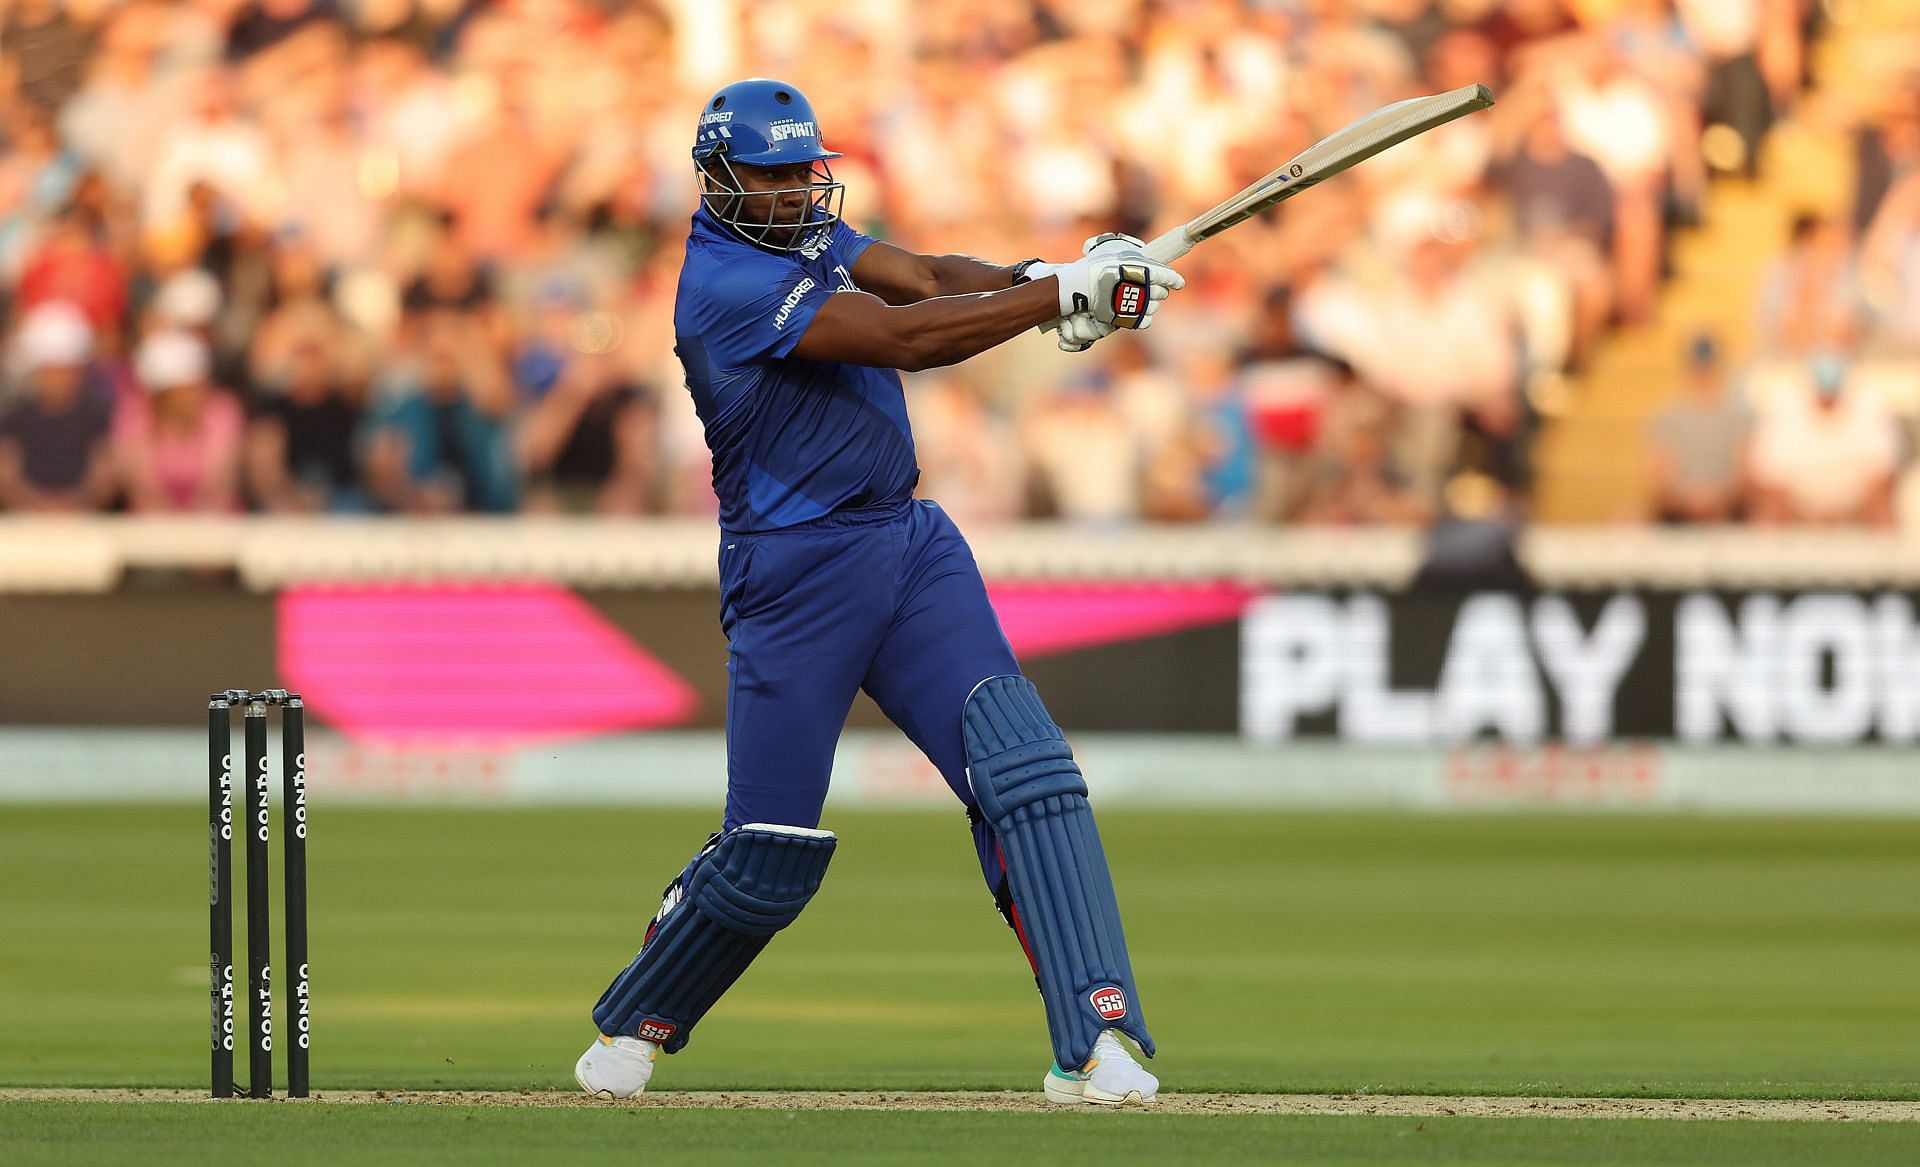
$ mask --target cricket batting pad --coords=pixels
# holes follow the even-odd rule
[[[638,955],[607,989],[592,1012],[601,1034],[633,1036],[658,1042],[670,1054],[686,1046],[693,1027],[750,965],[774,934],[793,922],[817,891],[837,843],[831,831],[751,823],[717,837],[669,888],[664,903]]]
[[[1131,1036],[1150,1057],[1155,1047],[1141,1017],[1114,889],[1081,774],[1058,727],[1051,721],[1033,685],[1021,676],[1000,676],[981,683],[968,698],[962,719],[970,788],[1001,849],[1019,927],[1035,964],[1057,1064],[1069,1070],[1086,1065],[1098,1034],[1111,1027]]]

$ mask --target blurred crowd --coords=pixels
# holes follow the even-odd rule
[[[1190,286],[1150,330],[1068,357],[1037,334],[951,369],[907,379],[928,493],[969,522],[1041,515],[1093,522],[1227,518],[1335,524],[1425,523],[1475,490],[1525,510],[1539,390],[1581,365],[1607,330],[1648,321],[1673,230],[1698,216],[1710,171],[1757,167],[1770,128],[1801,101],[1818,5],[1799,0],[733,0],[11,0],[0,29],[0,284],[9,339],[0,420],[0,507],[20,510],[711,513],[710,467],[672,352],[671,299],[694,193],[688,150],[700,99],[737,75],[776,75],[806,89],[820,114],[855,225],[917,251],[1063,260],[1099,230],[1150,234],[1205,208],[1317,138],[1390,100],[1481,82],[1500,105],[1415,141],[1206,245],[1181,263]],[[1920,342],[1920,125],[1912,108],[1871,127],[1884,162],[1852,221],[1809,223],[1766,292],[1767,333],[1830,381],[1871,326]],[[1752,492],[1768,446],[1764,425],[1745,431],[1703,340],[1700,391],[1655,429],[1678,445],[1664,507],[1684,519],[1805,507],[1791,489]],[[1853,451],[1793,448],[1775,472],[1829,480],[1808,459],[1853,462]],[[1698,481],[1697,443],[1722,443],[1738,486]]]
[[[1920,73],[1878,94],[1864,112],[1827,103],[1802,111],[1799,121],[1820,121],[1847,153],[1840,159],[1784,150],[1776,165],[1840,176],[1789,196],[1795,208],[1786,251],[1769,262],[1753,295],[1752,351],[1729,355],[1713,332],[1703,331],[1687,342],[1685,381],[1649,426],[1657,519],[1671,523],[1734,522],[1913,527],[1920,523],[1920,222]]]

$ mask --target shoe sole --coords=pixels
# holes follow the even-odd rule
[[[1084,1104],[1112,1108],[1150,1106],[1154,1100],[1150,1097],[1143,1097],[1139,1091],[1129,1091],[1125,1096],[1116,1096],[1089,1090],[1084,1082],[1058,1078],[1049,1073],[1043,1081],[1043,1092],[1047,1102],[1058,1105]]]
[[[1078,1104],[1084,1101],[1084,1083],[1060,1078],[1050,1073],[1043,1079],[1043,1093],[1047,1102],[1058,1105],[1069,1105]]]

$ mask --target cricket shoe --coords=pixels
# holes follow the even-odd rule
[[[575,1080],[585,1092],[597,1098],[612,1100],[630,1099],[642,1093],[649,1081],[661,1047],[655,1042],[633,1037],[599,1035],[577,1061],[574,1072]]]
[[[1091,1058],[1081,1070],[1065,1071],[1056,1064],[1050,1069],[1043,1082],[1045,1097],[1049,1102],[1061,1104],[1082,1103],[1105,1106],[1134,1106],[1152,1103],[1157,1095],[1158,1079],[1140,1066],[1114,1030],[1105,1030],[1096,1041]]]

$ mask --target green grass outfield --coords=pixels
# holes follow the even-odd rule
[[[1920,822],[1604,817],[1230,816],[1131,811],[1103,816],[1166,1090],[1920,1100]],[[633,810],[444,811],[314,808],[311,852],[315,1088],[536,1089],[567,1086],[598,993],[634,947],[662,886],[709,829],[708,816]],[[650,1137],[730,1154],[902,1154],[922,1147],[1107,1149],[1204,1162],[1284,1146],[1291,1162],[1603,1163],[1920,1161],[1920,1124],[1837,1125],[1446,1118],[605,1111],[474,1111],[451,1107],[276,1107],[0,1102],[0,1162],[56,1161],[58,1146],[114,1162],[118,1146],[191,1157],[199,1140],[294,1140],[304,1153],[356,1157],[369,1140],[409,1163],[456,1144],[470,1163],[535,1144],[570,1153]],[[691,1048],[662,1062],[654,1085],[667,1089],[1034,1089],[1048,1059],[1039,1004],[1016,947],[981,889],[960,815],[832,814],[844,842],[819,899],[703,1024]],[[205,821],[197,807],[0,807],[0,1086],[199,1086],[206,1080]]]

